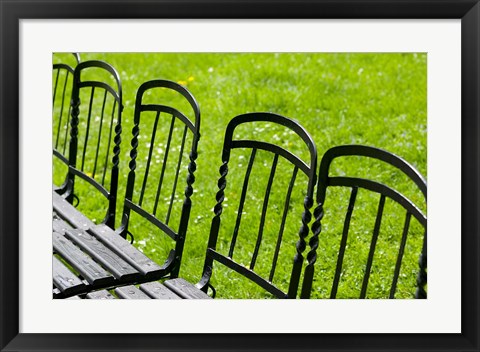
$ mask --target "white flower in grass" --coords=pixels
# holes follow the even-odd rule
[[[214,71],[213,67],[210,67],[208,70],[209,73],[212,73]]]

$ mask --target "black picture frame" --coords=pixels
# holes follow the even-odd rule
[[[478,226],[479,176],[479,106],[480,6],[477,0],[279,0],[198,0],[127,0],[123,1],[53,0],[0,0],[1,29],[0,56],[0,213],[0,345],[1,351],[101,351],[105,350],[128,351],[188,351],[192,350],[251,351],[273,350],[286,351],[321,351],[325,350],[362,351],[368,350],[395,351],[413,350],[420,351],[479,351],[479,230]],[[462,274],[461,316],[462,332],[458,334],[208,334],[71,334],[23,334],[19,332],[19,118],[19,21],[25,18],[33,19],[120,18],[150,19],[155,18],[300,18],[349,18],[394,19],[400,18],[445,19],[461,19],[461,77],[462,83],[461,116],[462,158],[461,162],[462,232],[461,256]],[[285,324],[302,324],[301,317],[285,321]],[[423,319],[420,315],[411,319]]]

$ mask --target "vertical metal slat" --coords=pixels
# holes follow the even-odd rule
[[[57,149],[58,148],[58,144],[60,133],[61,128],[63,119],[63,112],[65,101],[65,97],[69,73],[67,70],[64,86],[63,88],[62,97],[60,111],[58,126],[56,140],[55,148]]]
[[[107,95],[107,90],[105,90],[104,98],[101,111],[101,116],[99,126],[98,138],[95,158],[93,171],[92,173],[92,177],[95,178],[97,164],[100,147],[101,138],[104,114],[105,107]]]
[[[117,101],[118,100],[114,99],[114,103],[112,109],[111,119],[109,129],[109,136],[106,151],[107,151],[103,170],[102,180],[102,184],[103,186],[105,182],[106,172],[108,168],[108,161],[110,152],[110,148],[113,130],[113,123],[116,109]]]
[[[330,298],[335,298],[336,296],[342,268],[343,260],[345,252],[348,235],[349,227],[352,214],[358,190],[358,187],[353,187],[352,190],[346,215],[340,247],[338,256],[337,261],[336,269],[331,293]]]
[[[394,298],[398,280],[399,275],[403,257],[405,247],[411,218],[411,213],[407,212],[406,215],[403,231],[400,245],[396,264],[389,298],[393,299]]]
[[[84,167],[85,159],[87,148],[89,134],[90,124],[91,114],[93,102],[95,87],[92,87],[90,99],[89,104],[88,114],[87,118],[87,122],[85,138],[82,155],[82,159],[81,170],[84,171]]]
[[[262,212],[260,221],[259,232],[257,238],[256,245],[252,256],[252,260],[250,264],[250,269],[253,270],[255,265],[263,235],[263,231],[264,227],[266,213],[268,205],[269,197],[273,180],[275,173],[278,160],[278,154],[275,154],[273,161],[269,178],[265,194]]]
[[[253,148],[252,151],[247,168],[245,176],[239,205],[236,222],[229,251],[229,257],[233,259],[233,254],[237,238],[242,216],[245,199],[251,172],[253,166],[256,153],[256,148]]]
[[[380,198],[379,204],[377,212],[376,220],[372,237],[366,267],[363,281],[360,296],[361,299],[365,298],[372,265],[377,242],[380,229],[381,223],[385,202],[385,195],[382,194]]]
[[[158,206],[158,202],[161,192],[162,185],[166,167],[171,141],[172,136],[175,122],[175,117],[172,115],[171,125],[170,128],[166,146],[165,154],[164,158],[161,172],[157,189],[155,201],[153,211],[153,215],[156,216],[157,206]]]
[[[150,143],[149,151],[147,159],[146,167],[139,199],[139,206],[143,205],[142,204],[148,179],[149,172],[152,154],[156,136],[156,132],[159,119],[160,113],[161,112],[157,111],[152,132]]]
[[[60,71],[60,69],[57,69],[56,75],[54,88],[53,95],[53,99],[52,106],[54,106],[56,96],[56,92],[58,84],[59,77]]]
[[[272,265],[271,271],[269,277],[269,281],[272,282],[275,272],[277,263],[282,239],[288,211],[292,191],[295,181],[298,170],[298,166],[295,166],[289,186],[285,202],[284,210],[277,240]]]
[[[183,134],[182,138],[181,149],[180,147],[179,157],[177,165],[175,177],[169,206],[166,217],[166,225],[168,225],[170,217],[174,199],[175,194],[181,165],[182,160],[183,156],[183,152],[185,143],[187,130],[187,126],[185,125]]]

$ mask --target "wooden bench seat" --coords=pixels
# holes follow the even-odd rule
[[[161,267],[136,248],[129,242],[124,239],[106,225],[97,225],[92,227],[89,232],[93,235],[107,247],[119,255],[120,257],[145,276],[148,281],[149,281],[161,278],[166,268]]]
[[[85,289],[85,285],[84,281],[79,278],[73,273],[57,258],[53,255],[53,284],[62,292],[67,295],[73,295],[77,294],[81,292]]]
[[[185,299],[210,299],[212,298],[196,287],[196,286],[182,278],[178,278],[174,279],[168,280],[164,282],[164,285],[172,291],[181,297]]]
[[[160,279],[165,275],[166,268],[159,265],[147,257],[130,243],[104,224],[96,225],[59,195],[54,192],[53,197],[52,236],[54,254],[53,259],[53,298],[65,298],[73,295],[84,294],[95,290],[133,283],[137,284]]]
[[[74,228],[83,229],[87,230],[95,224],[77,209],[68,202],[60,195],[53,191],[53,209],[56,214],[63,219],[68,219],[68,223]]]
[[[212,298],[194,286],[183,279],[172,279],[164,282],[163,284],[157,281],[150,282],[137,285],[127,285],[118,287],[111,291],[104,289],[88,293],[86,296],[74,296],[79,299],[83,298],[88,299],[172,299],[210,299]]]

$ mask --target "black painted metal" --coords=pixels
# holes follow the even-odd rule
[[[53,85],[53,121],[57,121],[57,126],[53,133],[54,140],[53,145],[53,155],[67,166],[68,166],[68,154],[66,154],[69,140],[68,137],[70,113],[70,102],[72,91],[74,68],[67,64],[63,63],[57,63],[53,65],[54,84]],[[62,185],[55,186],[55,191],[60,194],[64,193],[66,191],[67,181],[67,173],[65,179]],[[78,53],[73,53],[77,66],[80,61],[80,57]]]
[[[219,189],[216,196],[217,205],[215,205],[205,262],[201,281],[196,286],[207,292],[213,270],[214,262],[224,265],[249,279],[278,298],[296,298],[298,286],[304,259],[303,255],[306,245],[305,239],[309,233],[308,224],[311,218],[310,208],[313,203],[313,191],[316,179],[317,150],[312,138],[302,126],[293,120],[273,113],[250,113],[237,116],[231,120],[226,129],[220,170]],[[266,210],[279,156],[293,164],[293,176],[286,196],[284,213],[282,217],[284,223],[290,202],[290,196],[298,169],[304,172],[308,182],[305,192],[304,208],[301,221],[302,225],[299,231],[295,257],[293,259],[293,267],[289,285],[288,292],[284,292],[271,282],[277,265],[279,243],[281,242],[283,234],[283,224],[273,246],[276,248],[272,265],[268,279],[254,271],[260,245],[266,239],[262,239]],[[242,265],[233,259],[234,246],[239,240],[239,230],[244,202],[252,167],[256,152],[260,149],[273,153],[273,160],[271,170],[265,192],[259,229],[249,268]],[[225,195],[231,150],[236,148],[253,149],[245,176],[242,189],[237,191],[241,194],[239,209],[229,251],[229,258],[223,255],[216,249],[218,239]],[[309,153],[308,163],[303,161],[293,154],[285,149],[270,143],[253,140],[236,140],[233,136],[235,130],[239,125],[248,124],[254,127],[256,122],[268,122],[284,126],[292,130],[303,140]]]
[[[373,158],[384,162],[396,167],[411,179],[419,188],[426,200],[427,196],[427,184],[422,175],[411,165],[401,158],[387,151],[373,147],[360,145],[346,145],[330,148],[321,159],[316,199],[317,205],[314,211],[315,220],[312,224],[312,230],[313,234],[310,240],[310,251],[307,256],[308,263],[305,272],[301,298],[310,298],[314,273],[314,267],[317,257],[318,238],[321,231],[321,223],[324,213],[323,208],[328,187],[346,187],[352,189],[350,200],[346,214],[340,248],[337,259],[337,264],[330,298],[335,298],[341,274],[343,258],[347,239],[349,232],[350,220],[355,204],[356,195],[359,188],[380,194],[380,200],[362,285],[360,298],[365,298],[376,244],[379,234],[381,221],[386,197],[396,202],[404,207],[406,211],[406,217],[390,291],[390,298],[394,298],[395,290],[402,260],[411,216],[414,216],[425,229],[423,249],[419,261],[419,273],[417,279],[417,288],[415,298],[426,298],[427,269],[426,238],[427,218],[417,206],[403,195],[389,187],[375,181],[351,177],[329,177],[329,169],[332,162],[335,158],[346,156],[359,156]]]
[[[372,265],[377,241],[380,230],[381,221],[383,213],[385,202],[386,197],[382,194],[380,198],[377,215],[369,252],[365,273],[361,291],[360,298],[365,298]],[[408,226],[405,225],[402,239],[406,239],[406,235],[408,232]],[[398,270],[399,272],[401,262],[401,257],[397,264]],[[410,219],[409,214],[411,213],[407,213],[407,218]],[[398,278],[398,275],[395,276]],[[396,282],[396,278],[394,281]]]
[[[131,143],[132,148],[130,153],[131,159],[129,165],[130,171],[128,176],[121,228],[118,231],[125,239],[129,230],[129,224],[132,211],[146,219],[175,241],[174,249],[164,266],[171,269],[165,273],[177,278],[179,272],[186,233],[192,204],[191,199],[195,177],[196,163],[198,142],[200,137],[200,109],[193,95],[185,88],[177,83],[166,80],[153,80],[143,83],[138,89],[135,103],[134,124],[132,131],[133,137]],[[159,179],[156,189],[153,209],[146,209],[147,205],[143,203],[152,163],[152,154],[159,137],[158,127],[162,118],[169,123],[167,142]],[[191,132],[192,138],[189,156],[188,171],[180,220],[177,228],[172,228],[169,224],[173,201],[177,192],[178,179],[180,171],[185,165],[181,163],[188,130]],[[158,104],[149,104],[143,103],[144,97],[155,89],[160,92],[159,88],[178,93],[182,97],[186,99],[193,111],[194,121],[190,120],[187,116],[174,107]],[[141,120],[148,116],[142,117],[144,112],[151,112],[156,113],[151,136],[141,136],[149,138],[148,154],[144,175],[137,175],[137,157],[139,149],[139,140],[142,131]],[[170,204],[164,218],[160,219],[160,213],[157,216],[159,199],[162,188],[166,167],[170,170],[175,170],[174,185],[168,196]],[[167,165],[174,131],[175,122],[183,124],[182,135],[179,157]],[[139,176],[144,178],[137,181],[138,201],[134,200],[135,184]]]
[[[103,222],[113,229],[115,225],[115,216],[118,182],[118,169],[121,137],[122,91],[121,81],[117,72],[112,66],[105,62],[93,60],[78,64],[74,72],[71,106],[71,121],[69,155],[69,174],[65,193],[67,200],[71,201],[75,193],[75,177],[79,177],[86,181],[108,200],[108,208]],[[103,81],[81,78],[93,71],[110,76],[115,84],[115,88]],[[87,102],[80,102],[80,96],[83,91],[91,93]],[[107,146],[102,149],[105,153],[105,159],[99,160],[99,150],[101,144]],[[105,112],[106,99],[112,100],[112,107],[110,112]],[[100,116],[91,117],[93,107],[100,107]],[[95,154],[93,165],[86,157],[89,150]],[[94,130],[98,133],[97,139],[89,142],[90,137]],[[104,130],[104,118],[107,118],[108,134]],[[109,173],[110,178],[108,186],[106,177]],[[94,94],[97,89],[101,94]],[[112,140],[113,134],[113,149],[111,150]],[[110,160],[110,152],[114,153]]]

